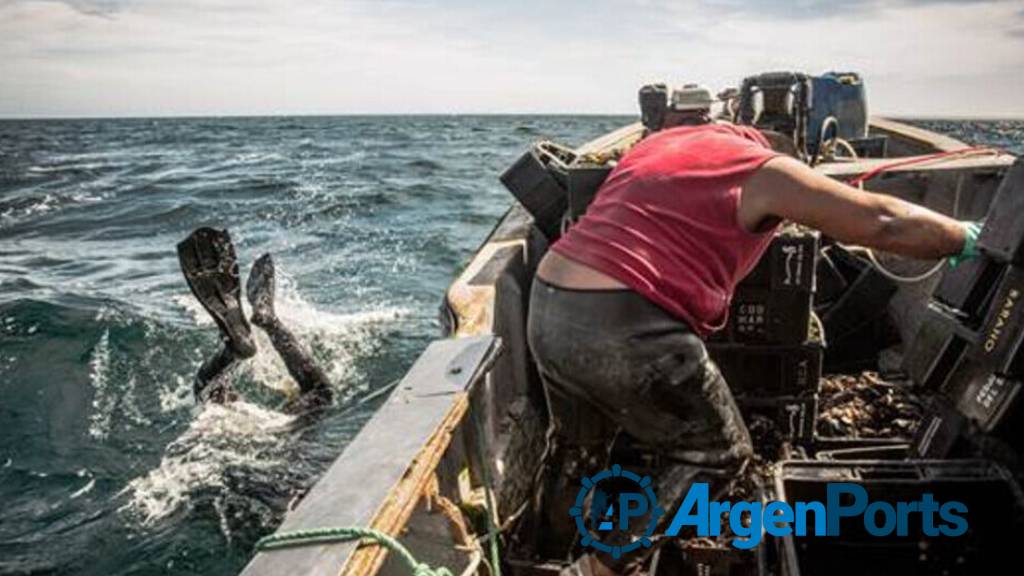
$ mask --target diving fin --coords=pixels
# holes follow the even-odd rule
[[[275,321],[274,300],[276,287],[274,263],[270,254],[264,254],[255,261],[250,272],[246,286],[247,296],[252,312],[251,320],[254,325],[264,327]]]
[[[244,315],[241,305],[241,294],[238,265],[234,248],[227,231],[204,227],[196,230],[177,246],[180,265],[190,289],[218,326],[225,342],[239,358],[248,358],[256,354],[256,347],[249,324]]]

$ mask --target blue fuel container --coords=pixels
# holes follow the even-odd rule
[[[820,143],[822,126],[829,116],[835,117],[838,122],[838,136],[846,140],[853,140],[867,137],[868,117],[866,95],[863,80],[856,72],[829,72],[812,78],[812,106],[809,113],[807,135],[808,150],[818,150]],[[825,134],[826,139],[836,135],[836,127],[830,126]]]

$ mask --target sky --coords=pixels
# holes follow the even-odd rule
[[[871,113],[915,117],[1024,117],[1024,0],[587,0],[17,0],[0,0],[0,117],[431,113],[636,113],[636,89],[646,82],[700,82],[716,90],[738,84],[744,76],[772,70],[814,72],[855,70],[865,78]]]

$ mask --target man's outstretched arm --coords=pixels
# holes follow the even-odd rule
[[[964,223],[915,204],[887,195],[863,191],[832,179],[791,158],[779,157],[769,161],[744,183],[738,214],[740,224],[749,230],[755,230],[768,219],[782,218],[820,230],[840,242],[854,244],[916,258],[934,259],[959,254],[964,248],[967,231]]]

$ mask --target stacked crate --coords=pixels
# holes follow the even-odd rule
[[[803,442],[812,439],[817,407],[817,391],[822,365],[823,335],[811,312],[815,288],[816,266],[820,240],[817,232],[788,227],[776,235],[765,254],[748,276],[738,285],[732,301],[727,326],[708,341],[709,354],[719,367],[730,386],[745,417],[759,415],[771,418],[792,441]]]
[[[500,176],[500,180],[533,218],[535,227],[551,242],[557,240],[565,227],[582,216],[594,198],[598,190],[615,166],[614,159],[579,155],[573,149],[548,141],[537,142]]]
[[[997,191],[978,241],[982,256],[946,273],[934,292],[922,327],[905,356],[905,369],[916,383],[935,394],[929,414],[922,424],[914,445],[915,454],[926,457],[943,457],[953,451],[966,430],[1000,437],[1019,453],[1024,443],[1020,396],[1024,377],[1024,160],[1018,160],[1009,171]]]

